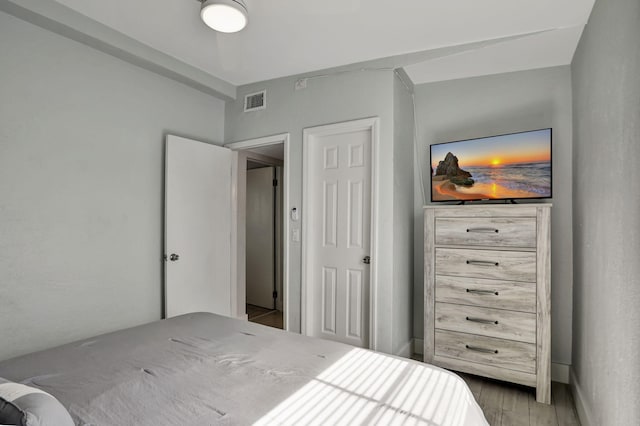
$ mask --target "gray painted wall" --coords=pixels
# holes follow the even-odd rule
[[[394,278],[394,207],[394,134],[393,130],[394,110],[394,74],[390,71],[357,71],[309,78],[307,89],[294,91],[294,82],[303,76],[295,76],[238,87],[238,101],[226,103],[225,142],[233,142],[286,132],[290,132],[290,207],[302,207],[302,133],[304,128],[375,116],[380,117],[380,144],[377,165],[379,176],[378,208],[380,225],[378,255],[373,255],[372,268],[376,268],[380,285],[377,297],[377,308],[381,316],[376,328],[377,348],[384,352],[392,352],[394,346],[392,340],[393,331],[392,310]],[[288,297],[290,301],[289,317],[291,331],[300,331],[301,243],[291,242],[289,267],[290,287]],[[244,95],[266,89],[266,109],[247,113],[242,112]],[[302,226],[298,223],[291,223],[291,227]],[[406,323],[405,329],[410,329],[412,324]]]
[[[0,11],[4,12],[52,32],[81,43],[142,68],[182,83],[208,94],[215,96],[223,100],[235,98],[235,86],[212,75],[196,67],[187,64],[174,57],[161,52],[151,47],[58,2],[51,0],[2,0],[0,4]],[[215,36],[212,32],[210,42],[215,42]]]
[[[553,151],[552,268],[552,361],[563,364],[571,364],[572,306],[572,196],[571,177],[572,117],[570,68],[566,66],[419,85],[415,89],[419,150],[418,156],[426,182],[425,191],[426,203],[430,199],[429,172],[429,144],[535,129],[553,127]],[[414,301],[414,333],[417,338],[423,338],[423,223],[422,210],[423,200],[420,170],[416,170],[415,234],[414,247],[415,254],[414,273],[415,280]]]
[[[149,72],[0,12],[0,289],[1,359],[113,330],[159,319],[161,315],[164,135],[169,132],[210,141],[222,141],[224,129],[224,102],[181,84]]]
[[[574,103],[574,160],[573,164],[574,206],[574,316],[572,381],[582,423],[586,425],[637,425],[640,414],[640,193],[638,186],[640,179],[640,7],[638,0],[601,1],[597,0],[572,63]]]
[[[393,299],[393,353],[408,356],[412,355],[412,346],[407,344],[411,342],[413,334],[413,215],[414,193],[413,189],[414,141],[414,110],[412,97],[413,93],[413,86],[407,76],[402,79],[397,74],[393,80],[394,88],[394,123],[393,127],[394,135],[394,178],[393,197],[394,218],[393,222],[394,230],[393,254],[394,258]]]

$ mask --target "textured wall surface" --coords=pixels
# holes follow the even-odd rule
[[[584,425],[625,425],[638,424],[640,416],[640,188],[640,2],[636,0],[597,0],[572,63],[574,106],[574,158],[573,162],[574,208],[574,318],[572,379]]]
[[[162,269],[164,134],[169,133],[210,141],[222,142],[224,130],[224,102],[0,12],[0,316],[1,331],[0,360],[97,334],[160,319],[162,303]]]

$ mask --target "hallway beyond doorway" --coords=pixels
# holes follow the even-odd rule
[[[276,310],[272,310],[265,308],[249,304],[246,304],[246,310],[249,321],[276,328],[283,329],[283,315],[282,311]]]

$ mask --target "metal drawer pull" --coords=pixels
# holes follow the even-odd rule
[[[479,352],[487,353],[491,353],[498,354],[499,351],[497,350],[488,349],[484,348],[467,345],[464,346],[467,348],[467,349]]]
[[[493,228],[468,228],[467,227],[466,232],[471,233],[469,232],[482,233],[498,233],[499,231],[499,229]]]
[[[496,325],[500,323],[496,320],[490,320],[478,318],[468,317],[467,315],[466,320],[468,321],[480,323],[485,324],[494,324]]]
[[[500,292],[489,290],[470,289],[466,289],[467,294],[468,293],[477,294],[481,294],[494,295],[498,296]]]
[[[470,265],[485,266],[499,266],[499,262],[488,261],[478,260],[467,260],[466,263]]]

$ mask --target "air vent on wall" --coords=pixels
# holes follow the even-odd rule
[[[256,93],[249,94],[245,96],[244,109],[245,112],[254,111],[264,109],[266,108],[266,91],[264,90]]]

